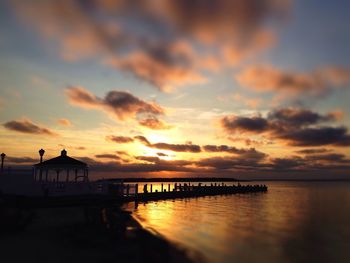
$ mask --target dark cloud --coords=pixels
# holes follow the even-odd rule
[[[170,171],[187,172],[191,172],[196,173],[196,170],[194,168],[188,167],[191,163],[190,162],[181,160],[177,161],[173,161],[157,160],[156,157],[139,156],[137,159],[142,161],[146,161],[146,163],[132,163],[128,164],[116,162],[98,162],[94,161],[92,162],[88,162],[90,169],[101,172],[114,172],[112,173],[120,172],[124,172],[128,173],[130,172],[134,173],[153,172]],[[84,157],[79,159],[86,160]]]
[[[7,162],[17,164],[31,164],[38,163],[39,160],[34,158],[28,157],[8,157],[7,155],[6,160]]]
[[[90,108],[103,110],[116,116],[119,120],[123,120],[129,117],[134,117],[137,115],[142,114],[157,115],[164,114],[164,110],[157,104],[153,102],[146,102],[125,91],[109,91],[103,99],[96,96],[91,93],[82,87],[70,87],[66,89],[66,94],[68,97],[71,104],[86,108]]]
[[[208,167],[213,168],[219,170],[233,170],[231,169],[240,170],[249,170],[260,169],[264,167],[264,166],[261,162],[260,164],[261,158],[253,159],[255,158],[249,159],[238,157],[211,157],[209,158],[205,158],[198,160],[200,161],[195,162],[195,165],[199,167]]]
[[[268,144],[272,144],[273,143],[272,141],[262,140],[256,140],[248,138],[243,138],[235,136],[233,137],[229,136],[231,137],[226,138],[229,140],[236,143],[237,142],[242,142],[247,146],[260,146]]]
[[[303,158],[299,157],[293,157],[289,158],[276,158],[272,160],[272,168],[276,170],[289,170],[295,168],[301,167],[305,165],[305,161]]]
[[[146,137],[142,136],[134,136],[135,139],[139,140],[139,141],[147,146],[150,146],[151,144]]]
[[[162,157],[169,156],[167,154],[160,152],[157,153],[158,156]]]
[[[253,133],[266,131],[269,127],[268,122],[267,120],[261,117],[251,117],[253,118],[234,116],[226,116],[221,119],[221,124],[224,129],[228,131],[250,132],[254,132]]]
[[[172,126],[167,124],[163,121],[162,121],[155,117],[148,117],[150,118],[143,119],[139,121],[139,124],[142,126],[146,127],[150,129],[157,130],[161,130],[168,129],[172,128]]]
[[[330,113],[326,115],[322,115],[307,109],[284,108],[273,111],[269,113],[268,120],[275,121],[273,122],[278,122],[277,125],[283,125],[299,127],[306,125],[314,124],[322,122],[333,121],[337,118],[334,114]]]
[[[134,138],[138,140],[142,143],[148,147],[153,148],[164,150],[168,150],[178,152],[189,152],[196,153],[201,152],[201,148],[199,145],[195,145],[191,143],[183,144],[172,144],[160,142],[158,143],[150,143],[146,137],[142,136],[135,136]]]
[[[286,141],[289,144],[295,146],[320,146],[325,145],[346,146],[350,145],[350,136],[346,127],[337,127],[319,126],[323,123],[338,120],[338,113],[329,113],[324,115],[304,109],[286,108],[272,111],[268,114],[266,118],[260,117],[250,117],[228,116],[221,118],[221,125],[226,132],[230,135],[237,133],[250,133],[258,135],[264,134],[272,139],[278,139]]]
[[[306,159],[310,161],[325,161],[335,163],[350,163],[350,159],[346,159],[348,158],[343,154],[336,153],[333,153],[329,154],[320,154],[308,156],[307,157]]]
[[[165,150],[169,150],[177,152],[189,152],[196,153],[201,152],[201,149],[199,145],[189,144],[177,144],[159,143],[154,143],[156,144],[152,144],[151,147],[154,148]]]
[[[27,119],[22,119],[24,120],[15,120],[4,123],[3,126],[7,129],[18,132],[31,134],[44,135],[53,136],[57,136],[58,134],[45,127],[41,127],[33,123],[31,120]]]
[[[136,156],[138,157],[134,157],[138,160],[144,161],[152,163],[158,163],[160,162],[160,158],[155,156]]]
[[[130,143],[134,141],[135,140],[131,137],[125,136],[120,136],[108,135],[110,136],[106,136],[106,140],[109,141],[115,142],[118,143]]]
[[[266,154],[258,151],[254,148],[244,149],[239,149],[235,147],[231,146],[223,145],[216,146],[218,145],[207,145],[203,146],[203,149],[208,152],[224,152],[231,153],[243,156],[246,158],[251,158],[258,159],[263,158],[267,155]]]
[[[318,128],[306,128],[298,130],[294,130],[280,134],[280,138],[284,139],[290,143],[290,145],[297,146],[320,146],[325,145],[346,146],[350,146],[350,135],[348,134],[348,130],[344,127],[322,127]]]
[[[122,159],[117,155],[113,154],[98,154],[94,156],[99,159],[113,159],[118,160]]]
[[[331,150],[324,148],[317,148],[313,149],[306,149],[297,151],[297,153],[306,154],[316,154],[323,153],[331,151]]]

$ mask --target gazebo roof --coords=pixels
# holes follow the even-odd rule
[[[74,166],[75,167],[79,167],[79,166],[83,168],[87,167],[87,164],[83,162],[68,156],[67,157],[67,152],[66,150],[62,150],[60,156],[41,162],[43,163],[38,163],[33,166],[38,167],[43,167],[48,166],[53,167],[51,166],[60,167],[70,167]]]

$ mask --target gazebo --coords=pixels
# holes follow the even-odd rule
[[[61,155],[57,157],[44,161],[34,165],[34,180],[41,182],[78,182],[78,180],[85,182],[89,181],[88,180],[88,165],[83,162],[68,156],[67,157],[67,152],[65,149],[61,151]],[[70,171],[74,172],[74,179],[70,177]],[[52,171],[54,173],[52,176]]]

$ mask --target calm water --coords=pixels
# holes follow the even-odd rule
[[[270,190],[266,193],[209,197],[171,201],[151,202],[140,205],[132,211],[145,227],[154,229],[167,238],[195,251],[200,252],[208,262],[344,262],[350,262],[350,182],[267,182]]]

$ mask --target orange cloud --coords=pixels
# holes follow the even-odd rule
[[[63,126],[72,126],[72,124],[70,120],[62,118],[63,119],[60,119],[56,122],[59,122],[57,123]]]
[[[205,77],[204,77],[189,66],[180,66],[172,61],[168,61],[168,58],[163,58],[155,59],[155,57],[143,52],[137,52],[122,58],[115,58],[108,61],[107,63],[124,71],[131,72],[138,78],[143,79],[152,84],[160,90],[168,92],[173,90],[174,88],[186,85],[190,85],[207,82]],[[172,59],[176,58],[169,58]]]
[[[163,121],[153,116],[150,117],[145,119],[140,120],[139,123],[142,126],[146,127],[150,129],[157,130],[163,130],[172,128],[172,126],[167,124]]]
[[[350,83],[350,69],[336,66],[331,66],[320,68],[310,72],[306,73],[293,72],[283,71],[268,65],[254,65],[247,67],[235,75],[235,78],[240,85],[261,92],[273,92],[271,91],[285,92],[291,94],[300,94],[319,95],[328,92],[332,89]]]
[[[270,28],[266,28],[266,20],[273,21],[285,16],[290,5],[289,0],[276,1],[272,0],[232,0],[200,1],[174,0],[155,1],[151,0],[141,1],[107,1],[93,0],[86,4],[81,1],[24,1],[14,0],[13,5],[18,16],[26,25],[33,26],[47,42],[54,45],[63,59],[73,61],[80,59],[92,58],[126,72],[150,83],[162,91],[166,91],[187,85],[203,83],[206,79],[202,73],[203,69],[217,72],[221,65],[228,66],[236,65],[244,59],[253,55],[271,46],[275,40],[275,35]]]

